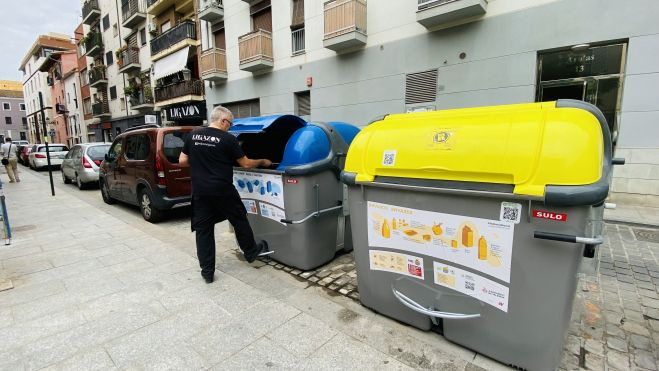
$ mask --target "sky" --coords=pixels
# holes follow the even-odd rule
[[[82,20],[80,0],[0,0],[0,14],[2,14],[2,22],[0,22],[0,80],[14,80],[21,81],[23,75],[18,69],[22,58],[35,41],[38,35],[53,32],[66,34],[72,37],[75,29]]]

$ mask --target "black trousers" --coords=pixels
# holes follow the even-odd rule
[[[240,248],[246,256],[253,256],[258,250],[251,227],[247,219],[246,210],[236,190],[232,189],[217,196],[208,196],[192,195],[192,217],[191,224],[192,230],[196,232],[196,241],[197,253],[203,277],[212,277],[215,270],[216,247],[215,243],[214,228],[216,223],[228,220],[234,228],[236,238]]]

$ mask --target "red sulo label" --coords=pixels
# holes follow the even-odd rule
[[[298,180],[293,178],[287,178],[286,181],[287,184],[298,184]]]
[[[533,210],[532,214],[534,218],[537,218],[553,220],[557,221],[566,222],[567,220],[567,214],[550,212],[548,211],[537,210]]]

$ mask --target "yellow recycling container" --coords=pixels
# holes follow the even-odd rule
[[[577,271],[582,258],[596,256],[596,246],[602,243],[601,231],[602,205],[609,191],[612,143],[608,125],[601,112],[594,106],[580,101],[560,100],[551,102],[388,115],[364,128],[353,141],[348,153],[342,179],[347,184],[360,297],[363,304],[381,313],[422,329],[440,328],[446,338],[505,363],[526,369],[554,369],[559,365],[577,283]]]

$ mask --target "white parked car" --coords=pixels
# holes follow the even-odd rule
[[[34,144],[30,153],[28,161],[31,169],[39,169],[46,168],[48,165],[47,159],[46,144]],[[51,166],[60,166],[64,158],[69,151],[68,147],[64,144],[52,143],[54,144],[49,144],[49,150]]]

